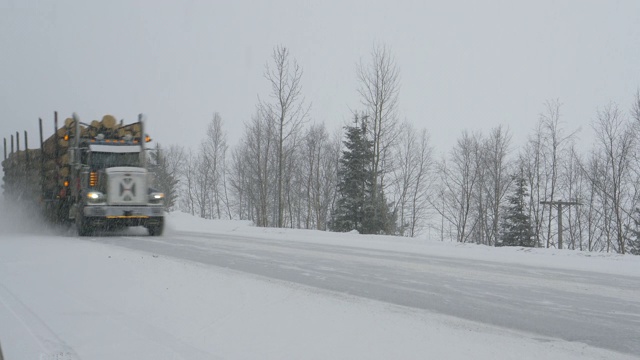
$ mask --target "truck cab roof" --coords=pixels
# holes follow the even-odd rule
[[[141,145],[127,145],[113,144],[109,145],[105,144],[89,144],[89,148],[91,152],[95,152],[118,153],[133,153],[141,151]]]

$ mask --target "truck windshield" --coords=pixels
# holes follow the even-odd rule
[[[140,166],[139,153],[135,152],[125,153],[118,153],[96,152],[91,153],[91,164],[93,168],[100,169],[108,168],[113,167],[136,167]]]

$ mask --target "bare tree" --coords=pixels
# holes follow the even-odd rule
[[[606,206],[606,198],[598,185],[606,182],[602,178],[602,165],[599,160],[603,157],[593,150],[590,156],[587,166],[580,165],[583,174],[588,180],[588,194],[581,207],[581,215],[585,218],[587,235],[587,247],[588,251],[594,251],[602,242],[602,232],[597,231],[603,228],[603,224],[608,216],[608,206]]]
[[[374,47],[371,53],[371,62],[366,64],[361,61],[357,68],[357,75],[360,86],[358,90],[362,103],[366,110],[367,118],[369,123],[367,127],[373,146],[373,176],[372,183],[374,187],[373,192],[375,197],[379,193],[378,188],[384,189],[384,182],[385,170],[382,166],[386,161],[385,157],[391,154],[391,149],[398,135],[398,97],[400,85],[399,70],[388,47],[379,45]]]
[[[304,186],[304,175],[302,169],[303,158],[299,152],[301,146],[299,144],[298,134],[294,134],[290,141],[286,145],[284,152],[286,161],[284,165],[283,181],[286,192],[283,192],[286,202],[286,206],[283,210],[283,220],[282,227],[301,228],[304,209],[302,204],[304,200],[303,190]]]
[[[598,117],[593,126],[604,158],[602,160],[606,165],[605,173],[607,184],[600,185],[611,204],[614,226],[614,236],[617,244],[617,251],[623,254],[626,252],[625,246],[626,240],[626,229],[631,223],[631,214],[634,209],[635,202],[634,195],[629,192],[633,186],[634,180],[630,178],[631,170],[631,161],[635,145],[637,133],[632,123],[623,116],[616,105],[610,104],[598,113]]]
[[[154,185],[159,190],[165,194],[165,198],[164,205],[167,211],[171,211],[175,210],[179,198],[181,194],[181,189],[183,180],[181,175],[184,159],[184,149],[176,145],[172,145],[166,148],[157,143],[156,146],[150,154],[149,168],[153,170],[154,178]]]
[[[201,149],[203,158],[202,163],[208,171],[206,175],[210,194],[210,203],[208,207],[210,208],[210,216],[213,218],[222,218],[223,211],[227,215],[229,212],[225,186],[226,182],[226,156],[228,148],[226,139],[227,135],[223,129],[223,122],[221,116],[216,112],[207,127],[206,136],[202,143]]]
[[[264,76],[270,82],[272,103],[260,101],[259,106],[263,115],[269,121],[274,122],[277,129],[277,175],[276,179],[277,185],[277,192],[276,196],[277,212],[276,227],[282,227],[284,219],[283,213],[284,209],[283,180],[284,182],[285,152],[286,142],[301,129],[302,125],[307,119],[309,107],[305,106],[301,91],[302,69],[295,60],[291,61],[289,50],[282,46],[277,46],[273,51],[272,57],[273,65],[266,64]]]
[[[485,174],[483,183],[483,189],[486,194],[485,198],[487,202],[487,219],[489,223],[487,234],[488,245],[498,245],[500,217],[500,212],[504,202],[512,178],[509,173],[509,164],[507,160],[511,138],[509,131],[502,128],[502,126],[498,126],[492,130],[489,136],[485,141],[483,147],[482,166],[485,170]]]
[[[401,134],[394,152],[395,156],[393,172],[393,180],[390,185],[394,191],[395,203],[394,211],[397,215],[399,235],[412,237],[418,235],[425,217],[429,190],[432,182],[431,175],[433,165],[432,152],[429,142],[429,136],[424,128],[419,134],[410,123],[403,123],[401,127]]]
[[[490,245],[489,237],[488,236],[491,231],[491,227],[489,219],[489,205],[486,199],[487,195],[486,186],[485,184],[488,171],[484,163],[485,154],[485,140],[480,139],[478,146],[478,155],[475,160],[477,164],[476,186],[473,188],[471,201],[472,211],[468,217],[473,220],[474,227],[470,230],[472,231],[473,241],[478,244]]]
[[[304,145],[304,152],[301,166],[304,174],[304,202],[305,206],[303,218],[304,218],[304,227],[308,229],[326,229],[330,206],[337,182],[337,169],[335,168],[334,157],[339,157],[340,151],[340,142],[332,141],[324,125],[324,124],[310,126],[303,139]]]
[[[182,169],[182,175],[183,181],[181,201],[181,209],[192,215],[196,216],[195,195],[196,171],[197,166],[195,157],[190,149],[190,151],[184,155],[184,161]]]
[[[635,131],[640,135],[640,89],[638,89],[632,104],[631,113],[632,118],[634,121],[635,127]],[[635,163],[632,170],[637,178],[640,178],[640,142],[636,142],[637,148],[634,155]]]
[[[409,236],[414,237],[418,235],[424,229],[424,225],[426,221],[429,195],[431,191],[433,183],[433,162],[432,149],[426,129],[423,129],[420,134],[419,143],[416,149],[417,150],[415,180],[410,191],[410,209]]]
[[[561,114],[561,103],[557,100],[545,102],[545,110],[540,115],[534,134],[530,139],[520,155],[520,164],[524,170],[531,189],[530,194],[529,204],[537,246],[549,247],[554,245],[553,240],[556,234],[555,215],[550,208],[540,205],[540,201],[550,201],[562,196],[561,190],[569,188],[558,181],[570,179],[562,175],[563,168],[560,164],[567,163],[571,155],[571,149],[576,132],[571,133],[567,135],[562,127]]]
[[[213,211],[212,206],[210,188],[213,182],[212,175],[212,163],[210,158],[206,154],[205,144],[201,142],[199,150],[195,158],[195,169],[194,196],[196,208],[200,217],[211,220]]]
[[[320,164],[320,172],[316,178],[316,186],[314,204],[318,218],[317,224],[319,230],[327,230],[329,221],[330,215],[334,208],[337,198],[338,171],[339,167],[342,147],[342,129],[335,130],[327,143],[325,144]]]
[[[565,169],[562,182],[566,184],[565,193],[568,199],[574,199],[580,201],[581,206],[569,206],[567,214],[567,223],[569,231],[569,249],[574,249],[584,250],[583,238],[587,233],[585,226],[588,222],[584,216],[585,212],[580,208],[584,206],[583,201],[589,198],[588,187],[588,181],[581,170],[581,165],[582,161],[574,145],[571,149],[571,155],[563,166]]]
[[[283,166],[284,173],[282,186],[287,189],[283,193],[282,227],[326,229],[331,207],[335,199],[337,176],[337,167],[341,146],[339,134],[330,138],[323,124],[310,127],[302,137],[292,133],[283,150],[285,162]],[[277,144],[278,137],[277,124],[258,111],[251,122],[247,123],[244,137],[233,153],[230,171],[230,187],[232,194],[234,211],[242,218],[249,218],[259,226],[277,226],[278,218],[277,187],[277,171],[278,167]]]
[[[277,183],[277,159],[274,163],[277,152],[275,144],[277,140],[275,123],[258,111],[245,126],[245,135],[241,142],[239,152],[235,159],[237,163],[234,168],[241,167],[246,182],[240,184],[246,186],[245,190],[251,204],[252,218],[257,226],[266,227],[273,223],[268,220],[276,217],[270,209],[277,205],[277,201],[273,201],[276,190],[273,183]]]
[[[543,173],[544,169],[543,162],[544,158],[543,153],[543,140],[542,123],[538,122],[537,127],[534,131],[534,135],[530,137],[519,156],[519,167],[524,169],[524,174],[530,187],[529,197],[528,201],[529,205],[529,216],[532,220],[534,235],[536,239],[536,247],[542,247],[542,227],[543,226],[546,208],[539,203],[546,198],[546,175]]]
[[[467,242],[476,224],[470,224],[472,211],[474,204],[474,196],[480,171],[479,155],[480,151],[480,135],[472,136],[464,131],[451,152],[451,158],[450,165],[444,160],[439,167],[440,182],[442,187],[439,191],[439,201],[435,199],[430,200],[432,205],[444,220],[453,226],[457,242]]]
[[[558,165],[558,156],[559,138],[558,134],[560,117],[560,104],[556,102],[551,102],[547,101],[546,106],[546,112],[541,114],[541,121],[545,131],[546,140],[545,144],[549,147],[547,153],[545,153],[547,162],[547,171],[550,171],[549,182],[550,180],[549,196],[549,200],[553,201],[556,192],[556,188]],[[549,215],[547,228],[546,247],[549,248],[551,240],[552,219]],[[550,208],[549,214],[551,214],[551,210]]]
[[[320,140],[315,148],[313,160],[309,159],[314,164],[313,168],[313,172],[308,172],[311,177],[309,184],[310,188],[309,198],[311,211],[310,216],[314,218],[311,222],[317,230],[327,230],[331,212],[337,197],[338,171],[342,145],[342,131],[339,129],[330,134],[325,130],[324,124],[310,128],[307,134],[307,138],[313,136]]]
[[[229,185],[232,202],[230,206],[233,210],[235,216],[231,216],[232,218],[254,220],[252,216],[252,204],[251,199],[249,196],[249,170],[244,162],[246,148],[239,146],[232,151],[231,160],[231,165],[229,169]]]
[[[640,125],[640,88],[636,93],[632,106],[631,114],[637,125]]]
[[[410,123],[406,122],[401,125],[400,137],[394,152],[395,156],[392,180],[390,186],[393,191],[394,203],[394,211],[397,215],[399,224],[398,223],[399,235],[405,236],[405,231],[409,226],[405,219],[405,216],[410,217],[408,207],[412,186],[416,179],[416,169],[415,164],[418,155],[415,150],[418,142],[414,127]]]
[[[545,105],[546,111],[541,114],[541,121],[544,129],[545,143],[547,147],[546,156],[546,163],[549,179],[548,200],[552,201],[555,197],[558,189],[558,170],[561,156],[568,154],[564,151],[570,149],[570,141],[575,133],[565,136],[562,128],[560,119],[561,115],[560,111],[561,105],[557,99],[552,101],[547,101]],[[546,248],[551,246],[552,216],[548,216],[547,239]]]

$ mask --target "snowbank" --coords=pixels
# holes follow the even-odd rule
[[[372,235],[363,235],[355,233],[339,233],[311,230],[267,228],[254,227],[251,221],[219,220],[210,220],[198,218],[181,212],[173,212],[167,216],[168,234],[180,232],[193,232],[219,234],[230,233],[258,238],[275,239],[285,241],[331,244],[337,246],[343,246],[399,252],[415,253],[474,260],[502,262],[526,266],[543,267],[559,269],[590,271],[629,276],[640,276],[640,256],[570,250],[514,247],[502,247],[496,248],[482,245],[445,242],[414,238]]]

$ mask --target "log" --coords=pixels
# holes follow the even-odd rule
[[[69,153],[64,153],[64,154],[60,156],[58,160],[61,165],[68,165],[69,163]]]
[[[43,152],[49,156],[53,155],[55,151],[55,147],[56,137],[54,136],[55,137],[51,137],[44,141],[42,148],[43,148]]]
[[[110,115],[107,115],[103,116],[101,123],[102,125],[102,127],[109,129],[115,129],[117,122],[114,116]]]
[[[57,179],[59,173],[58,169],[55,168],[53,169],[46,170],[44,171],[45,179]]]
[[[140,123],[135,123],[133,124],[125,125],[119,129],[119,136],[122,136],[127,134],[131,134],[131,136],[135,138],[139,138],[141,134],[141,127]]]
[[[101,128],[101,124],[100,121],[96,120],[94,120],[91,122],[91,126],[89,128],[88,132],[88,136],[91,138],[95,138],[99,133]]]
[[[16,163],[24,164],[26,163],[27,155],[28,153],[29,160],[30,162],[34,162],[38,157],[39,159],[39,153],[40,153],[39,149],[30,149],[26,150],[23,150],[17,151],[13,153],[8,156],[7,160],[10,160]]]
[[[44,171],[56,171],[58,167],[58,165],[56,161],[54,160],[49,160],[45,162],[43,167]]]

